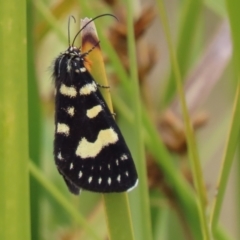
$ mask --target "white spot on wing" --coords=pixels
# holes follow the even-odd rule
[[[128,159],[127,155],[126,154],[122,154],[121,158],[120,156],[121,160],[123,160],[123,161]]]
[[[89,183],[93,182],[92,181],[92,176],[90,176],[88,180]]]
[[[103,110],[101,105],[96,105],[98,106],[95,106],[90,109],[88,109],[86,114],[88,118],[94,118],[95,117]]]
[[[108,164],[108,168],[110,171],[111,166],[110,168],[110,164]]]
[[[119,163],[118,158],[116,161],[116,164],[118,167]]]
[[[127,192],[129,192],[135,188],[138,184],[138,179],[137,179],[134,185],[127,190]]]
[[[63,158],[61,154],[61,152],[59,152],[57,156],[57,157],[59,160],[63,160]]]
[[[57,133],[66,135],[67,137],[69,134],[70,129],[69,126],[63,123],[58,123],[57,126]]]
[[[70,170],[73,169],[73,163],[71,163],[70,166]]]
[[[117,180],[119,183],[121,180],[121,175],[118,175]]]
[[[98,183],[101,184],[102,180],[101,176],[98,180]]]
[[[81,178],[83,174],[82,175],[82,171],[80,171],[79,174],[79,178]]]
[[[61,84],[60,89],[60,93],[71,98],[72,98],[76,97],[77,93],[77,92],[74,86],[71,86],[69,87],[64,84]]]
[[[126,176],[129,176],[128,171],[125,172]]]
[[[91,93],[96,91],[97,90],[97,86],[95,82],[91,82],[93,83],[85,84],[80,90],[80,95],[87,95],[91,94]]]
[[[109,176],[108,181],[109,186],[111,183],[111,178]]]
[[[82,138],[80,141],[78,146],[76,150],[76,155],[84,159],[85,158],[96,157],[101,150],[108,145],[116,143],[118,140],[118,136],[116,132],[111,128],[103,130],[102,129],[99,133],[97,138],[95,142],[87,142],[89,141],[85,138]]]

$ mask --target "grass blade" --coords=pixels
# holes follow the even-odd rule
[[[30,222],[29,199],[28,145],[28,132],[27,77],[27,58],[26,25],[26,1],[0,1],[0,47],[1,55],[0,62],[1,66],[0,77],[0,100],[1,104],[0,109],[0,131],[1,135],[0,154],[1,163],[0,172],[0,187],[1,191],[0,204],[0,210],[1,214],[0,219],[0,239],[18,240],[19,239],[30,240]]]
[[[173,69],[175,76],[177,89],[179,94],[185,127],[186,134],[187,138],[188,149],[188,153],[191,165],[195,188],[196,188],[198,198],[197,199],[199,210],[199,217],[201,221],[201,225],[203,233],[203,239],[210,239],[210,235],[209,228],[207,223],[207,219],[206,204],[207,202],[205,185],[203,179],[203,175],[201,169],[200,160],[198,154],[195,138],[192,125],[190,121],[190,117],[187,109],[186,102],[183,89],[181,75],[176,56],[173,46],[167,19],[165,8],[163,1],[158,0],[158,6],[160,14],[167,40],[170,54],[171,61]]]
[[[238,145],[239,137],[240,123],[239,125],[240,113],[240,74],[239,70],[240,58],[240,45],[239,14],[237,10],[240,6],[240,2],[236,0],[226,0],[226,4],[227,4],[232,36],[233,44],[233,54],[236,73],[238,79],[236,92],[233,110],[232,120],[227,141],[224,154],[220,172],[218,180],[218,191],[217,196],[213,204],[211,215],[211,226],[214,236],[216,236],[216,232],[218,225],[218,221],[226,188],[229,175],[237,145]]]
[[[130,70],[132,105],[134,108],[132,109],[134,116],[134,125],[132,125],[132,130],[133,138],[132,136],[133,155],[136,160],[137,167],[140,181],[139,180],[139,185],[136,191],[135,196],[137,196],[138,204],[134,203],[135,206],[133,210],[138,213],[138,221],[135,222],[137,226],[135,228],[139,230],[135,233],[137,239],[148,240],[152,239],[151,221],[150,214],[149,201],[147,181],[146,164],[144,148],[143,130],[142,121],[142,113],[140,95],[139,83],[137,66],[136,53],[136,48],[134,32],[134,18],[133,13],[134,13],[132,1],[127,1],[127,20],[128,52],[129,62],[131,67]]]
[[[193,48],[193,44],[195,33],[197,32],[198,28],[196,27],[198,23],[200,18],[200,14],[203,6],[203,1],[201,0],[197,0],[193,1],[186,1],[181,3],[185,4],[183,7],[183,12],[181,20],[182,20],[180,27],[178,43],[177,50],[177,60],[179,64],[180,71],[182,76],[186,76],[185,75],[188,69],[190,57],[191,57],[191,53]],[[174,71],[172,68],[170,74],[166,91],[166,95],[164,101],[167,102],[173,97],[173,95],[176,91],[174,80],[175,76],[174,75]]]

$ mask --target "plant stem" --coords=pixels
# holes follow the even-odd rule
[[[138,229],[138,232],[135,231],[136,239],[148,240],[152,239],[151,221],[150,214],[147,179],[146,165],[144,149],[144,144],[142,120],[142,113],[140,97],[139,81],[138,77],[136,55],[136,46],[134,32],[134,18],[133,14],[134,12],[133,7],[134,1],[126,1],[127,9],[127,20],[128,52],[130,71],[132,102],[133,107],[132,111],[134,115],[134,125],[132,126],[133,140],[132,146],[134,159],[136,159],[136,163],[140,181],[139,180],[139,185],[136,190],[136,194],[138,194],[138,199],[139,203],[137,204],[135,209],[138,213],[139,217],[138,221],[135,223],[139,225],[134,229]]]
[[[158,6],[163,26],[167,40],[170,56],[171,61],[175,77],[177,88],[179,94],[185,127],[186,136],[187,138],[189,157],[192,169],[193,176],[194,180],[194,184],[197,192],[197,196],[198,196],[197,200],[199,211],[199,217],[201,221],[201,227],[203,232],[203,236],[205,240],[210,240],[210,235],[209,228],[207,223],[206,206],[207,202],[205,184],[204,186],[203,176],[197,149],[196,142],[194,134],[193,129],[188,112],[186,102],[182,85],[182,81],[179,66],[177,61],[176,54],[174,50],[171,38],[170,31],[167,18],[164,4],[162,0],[158,0]]]
[[[0,154],[0,187],[1,191],[0,204],[0,239],[19,240],[19,239],[30,240],[30,234],[29,185],[28,158],[28,132],[27,77],[27,60],[26,11],[26,1],[9,1],[0,1],[0,52],[1,50],[0,64],[1,68],[0,73],[0,131],[1,135]]]

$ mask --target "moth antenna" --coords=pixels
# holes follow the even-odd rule
[[[69,15],[68,24],[68,38],[69,48],[70,46],[70,21],[72,17],[74,21],[76,24],[76,20],[74,16],[72,14],[70,17]]]
[[[115,16],[111,14],[103,14],[101,15],[100,15],[92,19],[81,28],[77,33],[74,38],[71,46],[73,47],[75,41],[77,37],[86,26],[97,19],[101,17],[108,16],[114,17],[118,22],[118,18]]]

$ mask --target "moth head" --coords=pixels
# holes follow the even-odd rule
[[[71,75],[74,68],[75,69],[79,64],[79,63],[83,61],[83,59],[81,53],[81,49],[77,47],[73,46],[69,46],[67,50],[63,53],[60,54],[55,60],[53,66],[53,77],[56,83],[57,82],[62,82],[67,81],[67,79],[71,79],[71,77],[69,78],[69,75]]]

